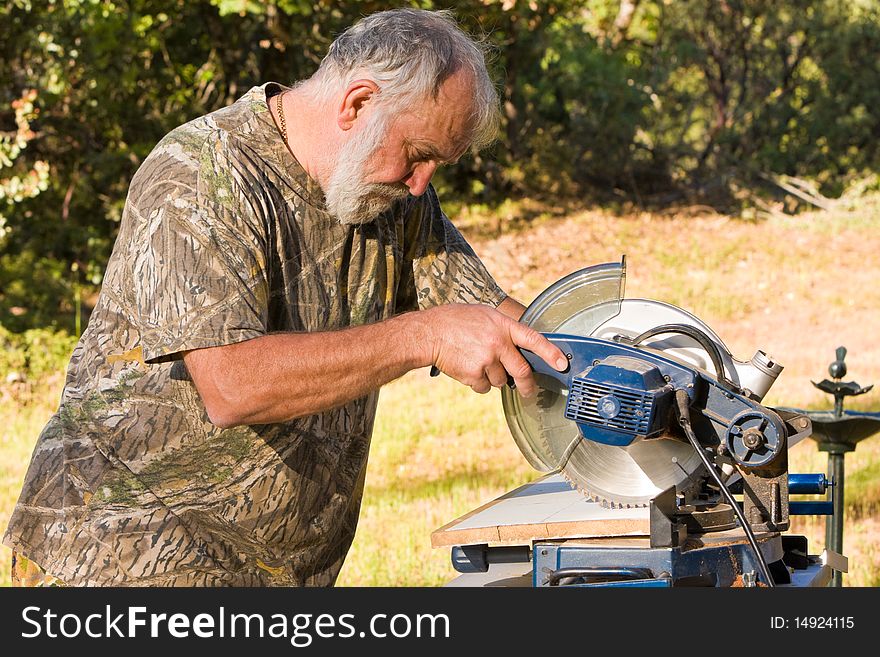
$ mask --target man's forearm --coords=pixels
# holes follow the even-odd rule
[[[283,421],[333,408],[369,393],[410,370],[430,365],[430,349],[419,342],[423,320],[418,313],[408,313],[379,323],[328,332],[271,334],[236,344],[188,352],[184,358],[213,423],[223,427],[245,424],[261,424]]]
[[[563,353],[539,333],[517,322],[523,307],[513,300],[504,300],[497,310],[481,304],[449,304],[405,314],[379,323],[330,332],[273,334],[240,343],[191,351],[184,355],[185,364],[202,398],[211,421],[221,427],[280,422],[334,408],[369,393],[410,370],[431,365],[481,394],[506,384],[511,376],[520,394],[526,397],[537,393],[530,365],[518,349],[528,349],[562,372],[569,364]]]

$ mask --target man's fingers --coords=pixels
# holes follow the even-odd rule
[[[496,363],[486,368],[485,375],[493,387],[500,388],[507,384],[508,378],[508,373],[501,363]]]
[[[533,377],[531,366],[517,349],[510,349],[503,354],[502,359],[502,364],[507,372],[513,377],[515,385],[521,396],[528,398],[532,397],[536,394],[537,387]]]
[[[470,386],[474,391],[480,394],[485,394],[489,392],[492,388],[492,386],[488,379],[483,378],[483,380]]]
[[[540,333],[520,323],[514,323],[511,332],[511,338],[517,346],[527,349],[542,358],[545,362],[559,371],[565,371],[569,365],[568,360],[563,352]]]

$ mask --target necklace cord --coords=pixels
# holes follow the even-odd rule
[[[283,92],[277,95],[276,106],[279,119],[280,132],[286,145],[287,139],[286,123],[283,111],[282,102]]]

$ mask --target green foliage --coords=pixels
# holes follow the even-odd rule
[[[57,258],[41,256],[36,249],[25,249],[18,254],[6,253],[0,255],[0,327],[15,331],[23,331],[30,327],[40,327],[73,329],[75,308],[73,307],[75,295],[68,264]]]
[[[34,105],[37,95],[36,90],[31,89],[23,92],[21,96],[12,101],[10,109],[14,110],[16,130],[7,132],[0,132],[0,171],[15,168],[15,161],[27,145],[35,136],[29,124],[38,115]],[[35,162],[30,170],[23,173],[16,173],[8,177],[0,178],[0,244],[7,231],[6,224],[6,213],[15,203],[19,203],[26,198],[33,198],[46,189],[48,182],[48,164],[41,160]]]
[[[768,180],[779,174],[809,179],[826,195],[839,196],[851,181],[875,172],[880,161],[880,58],[880,0],[593,0],[461,0],[454,9],[466,30],[483,36],[494,52],[492,65],[504,108],[500,142],[486,154],[475,154],[438,175],[436,184],[447,201],[495,206],[509,198],[662,204],[672,201],[697,201],[731,209],[750,201],[740,191],[780,194]],[[73,326],[81,292],[87,299],[99,284],[115,237],[130,177],[157,141],[175,126],[230,103],[252,85],[271,80],[287,82],[311,76],[334,36],[363,15],[401,4],[375,1],[283,0],[260,2],[249,0],[11,0],[0,6],[4,37],[0,44],[0,231],[0,323],[17,331],[33,326]],[[425,0],[410,5],[439,9],[449,4]]]
[[[839,196],[848,177],[878,164],[878,145],[868,137],[880,127],[880,116],[866,108],[877,106],[880,74],[877,58],[869,53],[880,45],[880,4],[833,1],[798,0],[789,2],[692,0],[664,5],[658,36],[665,42],[662,70],[672,75],[658,86],[660,103],[650,123],[667,127],[666,134],[678,138],[661,142],[669,159],[680,163],[683,178],[702,181],[724,173],[749,184],[760,174],[776,173],[814,178],[830,194]]]
[[[27,379],[41,384],[60,372],[64,372],[77,339],[62,331],[58,332],[45,329],[32,329],[19,333],[13,333],[0,325],[0,380],[10,383]]]

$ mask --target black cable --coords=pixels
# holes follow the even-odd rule
[[[722,385],[737,393],[741,393],[743,389],[727,377],[720,349],[718,345],[704,332],[696,327],[684,324],[664,324],[650,329],[633,338],[628,338],[621,335],[615,336],[615,340],[625,344],[637,346],[649,338],[664,334],[680,334],[689,337],[697,342],[709,356],[716,371],[716,377]]]
[[[775,587],[775,582],[770,573],[769,569],[752,531],[744,516],[743,512],[722,480],[714,466],[709,460],[694,433],[690,423],[689,398],[686,391],[682,389],[676,389],[676,400],[679,422],[704,465],[715,482],[720,488],[722,494],[735,513],[744,531],[755,554],[762,577],[769,587]]]

